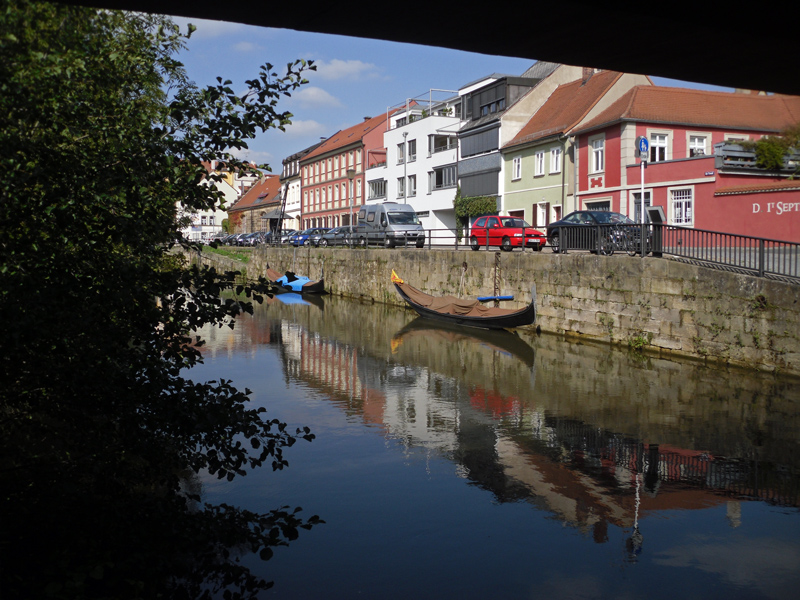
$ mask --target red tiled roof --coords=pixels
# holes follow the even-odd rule
[[[800,190],[800,180],[786,180],[775,182],[761,182],[756,184],[738,185],[718,188],[714,193],[714,196],[756,193]]]
[[[338,149],[354,143],[362,139],[366,134],[380,126],[385,124],[387,116],[384,112],[384,114],[367,119],[358,124],[336,133],[326,140],[314,150],[301,159],[302,162]]]
[[[596,117],[579,128],[576,133],[598,128],[618,121],[634,121],[728,128],[733,129],[778,132],[789,126],[800,122],[800,97],[776,94],[772,95],[759,95],[652,86],[636,86]]]
[[[594,75],[585,83],[581,80],[559,86],[519,132],[504,148],[525,144],[560,133],[566,132],[577,124],[619,79],[623,74],[615,71],[603,71]]]
[[[280,179],[278,175],[266,175],[252,186],[231,208],[228,212],[251,209],[260,205],[267,205],[280,194]]]

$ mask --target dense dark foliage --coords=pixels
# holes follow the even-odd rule
[[[203,470],[230,479],[266,462],[277,470],[287,464],[282,451],[300,438],[313,439],[307,428],[293,433],[249,404],[247,395],[224,380],[198,384],[181,376],[201,358],[191,331],[207,323],[223,326],[270,290],[264,285],[236,287],[233,275],[187,266],[173,249],[191,246],[181,238],[176,220],[178,202],[188,211],[211,207],[221,201],[211,186],[199,185],[208,174],[201,162],[221,158],[232,168],[248,169],[227,152],[242,147],[258,132],[288,125],[290,114],[277,111],[277,100],[301,85],[305,62],[290,64],[281,78],[267,64],[244,96],[234,94],[226,80],[202,90],[189,83],[176,56],[186,38],[168,18],[14,0],[0,0],[0,340],[0,563],[3,597],[109,598],[196,597],[222,590],[247,595],[267,586],[236,561],[243,552],[259,552],[263,558],[319,519],[301,520],[295,512],[280,509],[258,515],[227,506],[205,506],[191,490],[193,474]],[[225,290],[234,290],[242,300],[219,301]]]
[[[458,187],[453,203],[457,224],[457,234],[459,241],[463,236],[464,232],[469,228],[470,218],[488,214],[497,214],[497,199],[493,196],[484,196],[462,197],[460,187]]]
[[[800,148],[800,123],[783,130],[780,135],[771,135],[765,136],[755,142],[750,141],[740,142],[743,147],[756,152],[756,165],[761,168],[773,171],[779,171],[789,167],[788,158],[790,154],[797,153]],[[795,177],[800,171],[800,167],[795,166]]]

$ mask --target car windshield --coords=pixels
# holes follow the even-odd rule
[[[632,220],[626,216],[615,212],[594,212],[593,215],[598,222],[602,224],[615,224],[619,223],[628,224],[633,224]]]
[[[518,228],[531,228],[532,226],[522,219],[518,218],[502,218],[501,221],[503,227]]]
[[[392,212],[387,212],[389,223],[403,225],[418,225],[420,222],[417,217],[416,213],[408,211],[394,211]]]

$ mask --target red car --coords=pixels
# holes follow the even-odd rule
[[[478,218],[472,225],[470,237],[471,249],[477,251],[482,246],[498,246],[505,251],[511,251],[515,248],[523,247],[523,234],[525,238],[524,246],[532,248],[539,252],[546,243],[546,238],[545,234],[534,228],[522,219],[517,217],[503,216],[484,216]],[[488,233],[488,245],[487,242],[487,231]]]

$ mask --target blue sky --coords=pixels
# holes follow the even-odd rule
[[[288,110],[295,116],[285,132],[271,130],[250,143],[250,150],[238,154],[255,162],[270,164],[273,173],[280,173],[282,159],[360,121],[367,116],[374,116],[410,98],[426,94],[429,89],[456,90],[466,84],[494,72],[519,75],[533,64],[533,60],[479,54],[425,46],[243,25],[233,23],[175,18],[185,32],[187,22],[198,26],[179,59],[185,64],[189,77],[201,86],[213,83],[218,76],[231,80],[234,90],[246,91],[244,81],[257,76],[261,65],[268,62],[274,65],[278,74],[283,73],[286,64],[300,58],[316,61],[317,71],[307,73],[309,84],[279,104],[279,110]],[[720,90],[724,88],[653,78],[656,84]]]

